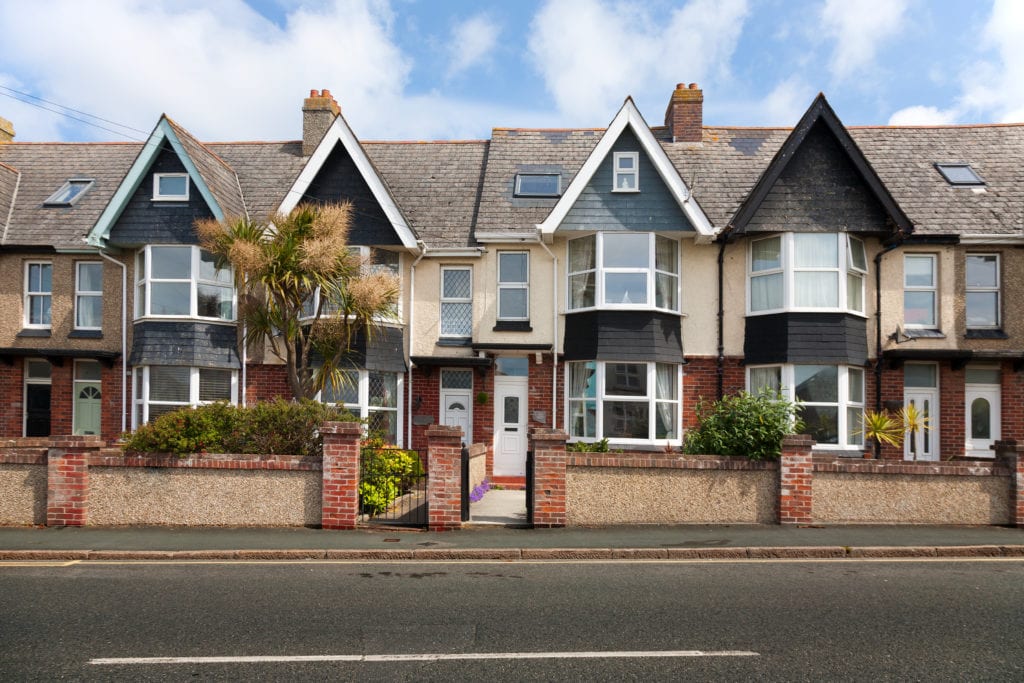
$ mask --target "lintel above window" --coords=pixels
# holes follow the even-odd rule
[[[186,173],[155,173],[153,179],[153,201],[187,201],[189,198],[189,175]]]
[[[981,179],[970,165],[965,163],[936,163],[935,167],[948,183],[955,186],[981,186],[986,183]]]
[[[44,206],[71,206],[91,187],[94,182],[92,179],[84,178],[71,178],[64,183],[60,188],[44,201]]]
[[[561,175],[556,173],[520,173],[516,175],[514,193],[515,197],[559,197],[561,193]]]

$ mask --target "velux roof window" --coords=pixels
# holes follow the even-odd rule
[[[561,195],[560,174],[554,173],[520,173],[516,175],[515,192],[515,197],[557,197]]]
[[[963,163],[937,163],[935,166],[949,184],[956,186],[981,186],[985,184],[983,180],[979,177],[969,164]]]
[[[72,178],[65,182],[60,188],[44,201],[45,206],[70,206],[90,188],[94,181],[92,179],[80,178]]]

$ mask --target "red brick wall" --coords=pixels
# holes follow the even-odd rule
[[[684,368],[682,412],[684,430],[697,426],[696,406],[701,399],[707,404],[718,399],[718,362],[716,357],[688,357]],[[745,368],[742,364],[742,358],[726,357],[723,363],[723,390],[725,395],[734,394],[745,389],[746,383]]]
[[[278,397],[288,399],[292,398],[292,393],[288,385],[285,365],[269,365],[250,363],[246,365],[247,383],[245,390],[246,403],[251,404],[263,401],[268,401]]]

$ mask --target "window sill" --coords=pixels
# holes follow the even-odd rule
[[[18,332],[16,336],[19,337],[24,337],[47,338],[51,337],[51,330],[48,328],[25,328]]]
[[[439,339],[436,343],[437,346],[448,347],[470,347],[472,343],[472,338],[447,338],[445,339]]]
[[[640,189],[616,189],[614,188],[610,191],[614,193],[631,194],[636,194],[640,193]]]
[[[184,204],[188,203],[189,199],[188,197],[155,197],[151,198],[151,202],[175,203],[179,203]]]
[[[68,334],[68,338],[91,339],[103,339],[103,334],[101,330],[75,330]]]
[[[532,332],[533,330],[530,324],[530,321],[498,321],[493,328],[493,331],[498,332]]]
[[[1009,335],[1005,333],[1002,329],[968,329],[963,337],[966,339],[1008,339]]]
[[[939,329],[921,328],[903,328],[903,334],[907,337],[913,339],[945,339],[946,335]]]

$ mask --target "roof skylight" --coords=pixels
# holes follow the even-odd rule
[[[518,173],[516,177],[514,196],[521,197],[557,197],[561,195],[560,181],[561,177],[559,173]]]
[[[969,164],[963,163],[936,163],[935,167],[939,171],[949,184],[956,186],[977,186],[985,184]]]
[[[48,206],[69,206],[75,203],[89,188],[95,182],[91,179],[79,178],[72,178],[65,182],[60,188],[44,201],[44,204]]]

